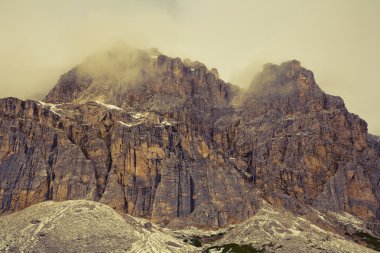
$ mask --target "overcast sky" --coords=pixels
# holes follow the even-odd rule
[[[245,86],[263,64],[268,62],[277,63],[292,59],[300,60],[303,66],[313,71],[319,85],[328,93],[343,97],[349,110],[359,115],[368,122],[370,132],[380,134],[379,100],[380,83],[380,0],[374,0],[230,0],[113,0],[102,1],[94,0],[76,0],[54,1],[50,0],[16,1],[0,0],[0,97],[13,96],[23,98],[32,98],[41,96],[53,86],[60,75],[92,53],[106,49],[120,41],[124,41],[133,46],[141,48],[158,47],[163,53],[173,56],[186,57],[204,62],[208,67],[216,67],[224,80]]]

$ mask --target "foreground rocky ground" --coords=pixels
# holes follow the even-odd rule
[[[121,216],[108,206],[97,202],[80,200],[75,201],[55,202],[50,201],[35,205],[22,211],[12,214],[0,217],[0,252],[197,252],[194,246],[187,244],[158,228],[147,221],[143,222],[136,220],[130,216]]]
[[[375,252],[336,233],[318,227],[307,219],[302,217],[297,217],[290,213],[276,208],[266,202],[255,216],[239,224],[216,230],[202,230],[192,227],[177,230],[155,225],[144,219],[119,214],[108,206],[97,202],[81,200],[57,202],[50,201],[35,205],[21,211],[0,217],[0,252],[124,252],[228,252],[255,252]],[[342,224],[356,224],[355,229],[362,229],[363,222],[347,214],[333,214],[341,216]],[[327,215],[324,219],[328,219]]]

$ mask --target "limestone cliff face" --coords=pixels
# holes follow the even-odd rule
[[[1,119],[0,130],[0,192],[1,210],[19,210],[36,203],[49,199],[59,200],[83,198],[93,199],[96,195],[96,180],[94,166],[81,151],[80,147],[71,142],[63,129],[65,124],[60,120],[60,116],[36,102],[32,101],[23,101],[13,98],[1,99],[0,106],[0,115]]]
[[[253,81],[247,93],[221,80],[215,70],[210,71],[202,64],[185,62],[162,55],[155,57],[143,54],[138,62],[144,67],[133,66],[133,73],[137,70],[138,78],[125,78],[123,74],[132,72],[128,69],[116,78],[105,75],[92,76],[80,65],[62,76],[43,102],[26,101],[10,98],[0,100],[0,202],[2,211],[18,210],[45,200],[86,199],[96,200],[107,204],[119,211],[173,225],[194,225],[202,227],[217,227],[242,221],[255,214],[262,197],[274,204],[296,212],[305,212],[311,206],[320,210],[344,210],[368,221],[376,222],[380,219],[379,204],[380,200],[379,143],[375,137],[368,136],[366,122],[347,111],[341,98],[327,95],[315,84],[312,72],[302,68],[297,60],[278,65],[268,65]]]
[[[178,59],[159,56],[153,64],[161,78],[149,80],[141,87],[125,87],[121,90],[124,100],[109,93],[96,93],[98,79],[90,81],[84,86],[75,69],[65,74],[44,101],[53,103],[25,101],[10,98],[1,100],[2,137],[1,148],[1,210],[6,211],[18,210],[35,203],[50,199],[57,200],[83,198],[101,201],[120,211],[137,216],[150,218],[154,221],[175,224],[191,224],[207,227],[218,227],[244,220],[255,213],[258,206],[256,194],[249,182],[245,181],[225,154],[213,149],[209,134],[212,124],[224,108],[229,106],[233,87],[225,83],[202,65],[195,69],[186,66]],[[107,89],[114,90],[119,84],[112,83]]]
[[[321,210],[345,210],[365,220],[379,220],[379,160],[375,150],[368,145],[367,126],[365,121],[347,111],[341,98],[328,95],[322,92],[315,82],[311,71],[302,68],[297,60],[278,65],[267,65],[261,74],[255,78],[248,92],[244,97],[232,116],[228,115],[216,122],[214,142],[219,149],[228,151],[234,158],[239,169],[247,174],[256,188],[262,189],[268,201],[295,211],[304,212],[304,206],[310,205]]]

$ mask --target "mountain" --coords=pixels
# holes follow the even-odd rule
[[[262,72],[255,76],[248,90],[243,90],[220,79],[215,69],[208,70],[202,63],[165,56],[156,51],[114,49],[91,57],[61,76],[58,82],[42,101],[24,101],[14,98],[0,99],[0,209],[7,218],[11,213],[48,200],[59,201],[83,199],[104,203],[119,213],[147,219],[161,226],[176,230],[191,226],[207,230],[251,223],[267,206],[306,220],[315,226],[341,237],[378,249],[376,236],[380,236],[379,219],[380,139],[367,133],[367,123],[347,110],[341,98],[325,94],[316,83],[312,72],[304,68],[295,60],[276,65],[266,64]],[[339,222],[338,215],[349,215],[361,221],[362,226]],[[220,239],[226,243],[240,243],[235,240]]]

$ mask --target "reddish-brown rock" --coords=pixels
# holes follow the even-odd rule
[[[367,123],[357,116],[347,111],[341,98],[327,95],[316,85],[312,72],[302,68],[296,60],[279,65],[265,65],[263,72],[255,78],[249,90],[233,114],[217,120],[214,141],[217,149],[226,150],[239,162],[241,171],[248,174],[256,187],[263,190],[267,200],[295,211],[305,211],[300,206],[311,205],[321,210],[345,210],[365,220],[378,220],[379,194],[377,185],[379,181],[379,158],[368,144]]]

